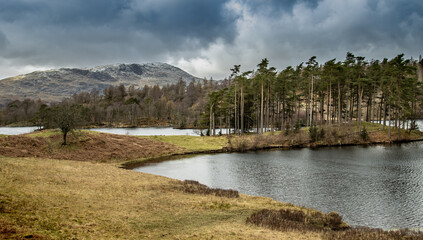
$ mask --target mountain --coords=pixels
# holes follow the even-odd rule
[[[92,68],[83,69],[75,68],[64,68],[53,70],[43,71],[39,71],[0,80],[0,106],[12,100],[22,100],[26,98],[35,99],[41,99],[47,102],[57,102],[76,93],[83,91],[89,92],[94,89],[101,91],[110,86],[115,86],[123,84],[127,87],[133,85],[138,88],[144,87],[146,85],[152,86],[155,85],[163,86],[174,83],[182,79],[187,82],[194,80],[201,80],[174,66],[164,63],[149,63],[145,64],[120,64],[100,66]]]

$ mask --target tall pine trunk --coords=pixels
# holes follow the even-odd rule
[[[244,101],[243,86],[241,86],[241,135],[243,135],[244,131]]]
[[[341,89],[340,80],[338,80],[338,126],[340,127],[342,119],[342,109],[341,98],[342,100],[341,95]]]
[[[259,134],[262,134],[263,133],[263,129],[264,113],[264,86],[263,79],[261,79],[261,96],[260,113],[260,122],[259,131],[258,129]]]

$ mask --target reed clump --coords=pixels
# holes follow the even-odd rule
[[[293,230],[304,232],[312,231],[335,230],[341,230],[349,228],[348,224],[344,223],[341,216],[334,212],[327,214],[319,213],[321,212],[306,213],[300,210],[292,210],[286,209],[274,210],[264,209],[260,211],[255,213],[254,213],[249,217],[247,218],[246,222],[259,226],[266,227],[274,230],[285,231],[295,231]]]
[[[201,184],[197,181],[191,180],[186,180],[182,182],[183,186],[183,191],[187,193],[196,194],[210,195],[214,195],[219,197],[234,198],[238,198],[239,196],[239,192],[235,190],[230,189],[210,188],[205,185]]]
[[[406,229],[402,229],[393,231],[388,231],[376,228],[360,227],[349,227],[346,223],[342,221],[342,216],[335,212],[324,214],[320,212],[312,212],[308,211],[283,209],[277,210],[262,209],[258,212],[252,214],[246,221],[247,223],[283,232],[294,231],[298,231],[303,233],[316,232],[321,233],[322,239],[329,240],[336,240],[340,239],[347,240],[423,240],[423,232]]]
[[[340,239],[349,240],[423,240],[423,232],[419,231],[415,231],[407,229],[403,229],[392,231],[386,231],[381,229],[377,229],[365,227],[357,227],[353,228],[343,231],[336,231],[326,232],[323,239],[328,240],[336,240]]]

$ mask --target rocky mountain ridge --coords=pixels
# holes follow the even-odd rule
[[[12,100],[22,100],[27,98],[34,99],[41,99],[47,102],[57,102],[76,93],[83,91],[90,91],[94,89],[101,91],[110,86],[115,86],[123,84],[127,87],[133,85],[137,88],[141,88],[147,85],[151,86],[156,85],[163,86],[170,84],[175,83],[181,79],[187,82],[202,80],[174,66],[164,63],[148,63],[144,64],[119,64],[99,66],[91,68],[65,68],[43,71],[39,71],[0,80],[0,105],[3,105]]]

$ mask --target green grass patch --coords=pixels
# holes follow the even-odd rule
[[[62,132],[58,129],[45,129],[47,130],[36,131],[29,134],[27,134],[27,136],[32,137],[48,137],[56,135],[60,135],[61,133]]]
[[[379,131],[383,129],[383,125],[382,124],[376,123],[366,122],[362,121],[362,127],[365,127],[367,131]],[[354,122],[354,126],[355,126],[354,130],[356,131],[360,131],[359,130],[357,123],[358,122]]]
[[[227,145],[227,138],[223,136],[213,137],[207,137],[180,135],[175,136],[143,136],[143,138],[148,138],[157,140],[162,142],[174,144],[174,145],[185,148],[186,150],[191,152],[200,151],[220,150]]]
[[[263,135],[268,136],[281,134],[283,132],[281,131],[275,131],[271,132],[273,131],[270,131],[263,133]]]

